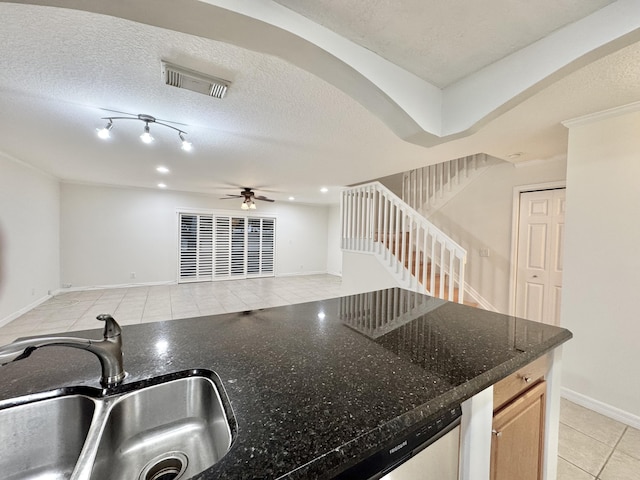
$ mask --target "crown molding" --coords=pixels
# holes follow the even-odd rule
[[[613,117],[635,112],[640,110],[640,101],[612,108],[578,117],[561,122],[565,127],[570,128],[577,126],[585,125]]]

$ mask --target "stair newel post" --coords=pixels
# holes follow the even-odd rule
[[[422,284],[424,289],[427,290],[427,286],[428,264],[429,266],[428,259],[428,254],[427,250],[428,246],[427,242],[428,240],[428,230],[426,226],[422,228],[424,232],[423,239],[423,248],[422,259],[423,265],[422,270],[423,268],[422,275],[423,279]]]
[[[448,283],[448,301],[454,301],[454,262],[455,258],[454,255],[454,251],[451,246],[448,249],[449,260]]]
[[[346,212],[344,199],[346,192],[342,191],[340,195],[340,206],[339,204],[340,211],[340,245],[342,249],[346,249],[345,240],[345,216]]]
[[[366,243],[366,193],[365,189],[361,187],[359,190],[359,200],[360,220],[359,225],[360,251],[365,251]]]
[[[394,249],[394,264],[397,273],[398,262],[400,250],[399,242],[398,240],[400,236],[400,210],[394,200],[394,212],[395,226]]]
[[[417,171],[418,182],[417,191],[417,204],[414,208],[419,211],[421,207],[422,203],[423,193],[423,170],[422,168],[418,170]]]
[[[355,191],[354,200],[354,208],[355,232],[356,250],[360,251],[362,246],[361,241],[361,199],[360,190],[358,187]]]
[[[410,287],[412,286],[413,274],[413,267],[412,263],[415,263],[412,258],[413,254],[413,218],[408,216],[408,241],[405,246],[405,250],[406,264],[409,268],[409,277]]]
[[[402,215],[402,224],[401,231],[402,229],[401,238],[401,256],[402,280],[405,280],[405,267],[407,264],[407,220],[407,216],[403,210]]]
[[[439,291],[439,298],[444,298],[444,289],[446,278],[446,274],[444,270],[445,260],[445,244],[442,238],[439,242],[440,244],[440,266],[439,270],[440,274]]]
[[[384,256],[384,260],[388,259],[388,248],[390,219],[389,208],[389,200],[385,196],[384,200],[383,229],[383,237],[382,237],[384,244],[384,250],[383,248]]]
[[[365,231],[365,247],[367,252],[372,251],[370,243],[371,223],[371,207],[370,186],[366,186],[368,187],[364,187],[364,195],[365,203],[364,207],[365,213],[365,219],[364,223]]]
[[[351,245],[351,249],[354,250],[359,246],[355,243],[356,237],[356,192],[354,189],[351,193],[349,200],[349,244]]]
[[[348,191],[350,192],[346,192],[343,198],[344,202],[345,214],[345,218],[344,239],[348,249],[354,249],[351,241],[351,229],[353,224],[351,212],[352,208],[351,201],[352,203],[352,191]]]
[[[456,183],[454,184],[459,185],[458,167],[459,167],[458,159],[454,159],[453,161],[452,159],[452,169],[453,171],[452,176],[452,180]]]
[[[344,219],[343,230],[343,243],[346,248],[350,249],[353,247],[350,243],[350,228],[351,224],[350,217],[350,200],[351,192],[343,192],[343,215]]]
[[[378,243],[377,247],[378,247],[377,253],[379,254],[382,252],[381,247],[382,244],[380,236],[382,232],[382,192],[376,188],[377,200],[377,222],[376,235],[376,239]]]
[[[464,293],[465,289],[464,280],[465,270],[466,258],[466,254],[464,254],[459,257],[459,272],[458,277],[459,287],[458,302],[462,304],[464,301]]]

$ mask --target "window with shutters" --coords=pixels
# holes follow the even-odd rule
[[[202,214],[179,213],[179,282],[207,281],[215,279],[274,276],[275,228],[275,219],[271,218]]]

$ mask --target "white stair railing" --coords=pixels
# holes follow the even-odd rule
[[[466,187],[477,176],[496,162],[485,154],[480,153],[404,172],[402,184],[402,198],[407,204],[427,217],[441,207],[457,193]]]
[[[432,296],[451,301],[463,302],[466,252],[463,248],[378,181],[344,190],[341,197],[342,233],[341,245],[343,250],[375,255],[389,271],[395,275],[400,285],[406,288],[427,293]]]

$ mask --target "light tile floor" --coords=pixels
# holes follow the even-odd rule
[[[339,277],[328,275],[282,277],[159,286],[147,286],[62,293],[0,328],[0,346],[21,337],[101,327],[95,318],[99,313],[111,313],[123,325],[191,317],[278,306],[335,297],[345,294]],[[640,431],[615,421],[563,399],[561,409],[558,480],[640,480]]]
[[[640,480],[640,431],[566,400],[562,398],[561,409],[561,419],[559,445],[559,457],[558,480]]]

